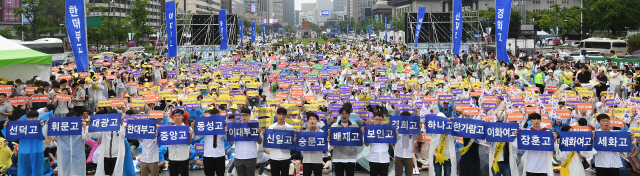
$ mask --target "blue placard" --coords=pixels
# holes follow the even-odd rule
[[[266,129],[266,132],[263,141],[263,147],[268,148],[284,149],[295,150],[296,145],[294,141],[294,135],[295,131],[289,130],[282,130]]]
[[[87,31],[85,7],[85,0],[65,0],[65,8],[63,9],[65,12],[65,20],[67,32],[74,55],[77,68],[77,71],[82,72],[87,70],[89,66],[88,64],[88,60],[83,58],[88,58],[88,54],[89,52],[87,48],[88,47],[87,40]]]
[[[593,141],[592,143],[593,137],[593,132],[587,132],[559,132],[559,137],[561,142],[558,148],[562,151],[591,151],[593,147]]]
[[[297,137],[296,146],[296,151],[328,151],[327,140],[328,134],[325,132],[296,132],[296,139]]]
[[[51,117],[53,118],[49,118],[48,129],[47,128],[48,132],[47,135],[50,136],[55,136],[76,135],[82,135],[82,127],[81,123],[82,121],[82,117]]]
[[[425,125],[426,133],[437,134],[452,134],[453,130],[453,123],[451,120],[447,118],[434,115],[428,115],[426,116],[425,117]]]
[[[390,125],[395,125],[398,129],[398,134],[420,134],[420,117],[416,116],[392,116],[388,119],[390,119]]]
[[[453,119],[454,127],[452,135],[461,137],[465,138],[484,139],[485,139],[485,130],[484,132],[485,126],[485,122],[481,120],[468,119],[462,118],[455,118],[457,119]]]
[[[91,118],[91,122],[88,128],[89,133],[90,132],[94,132],[113,131],[118,131],[120,130],[121,120],[122,114],[118,113],[119,114],[111,114],[97,115],[93,115]]]
[[[158,122],[154,120],[129,120],[126,127],[127,127],[126,137],[128,138],[139,139],[154,139],[156,136],[156,131]]]
[[[228,141],[258,141],[259,139],[258,128],[259,130],[259,123],[255,122],[250,122],[252,123],[228,123],[227,126],[228,127],[227,138]]]
[[[196,135],[224,135],[225,133],[225,121],[227,118],[223,116],[214,116],[210,117],[197,117],[195,118],[194,133]]]
[[[631,152],[631,145],[628,145],[631,143],[630,134],[629,132],[622,132],[602,131],[595,131],[595,142],[594,147],[597,151],[601,151],[624,152]]]
[[[364,143],[397,143],[396,127],[397,126],[391,125],[365,125]]]
[[[41,130],[42,126],[40,126],[40,120],[28,120],[26,121],[8,121],[6,129],[6,135],[7,140],[11,141],[19,139],[42,139],[42,132]]]
[[[219,9],[219,16],[218,14],[219,20],[218,18],[219,24],[219,28],[220,38],[221,42],[220,47],[221,50],[226,50],[228,45],[227,30],[226,10],[225,9],[221,9],[220,11]]]
[[[361,133],[361,128],[355,127],[331,127],[331,137],[330,141],[332,145],[337,146],[362,146],[363,144],[363,136]]]
[[[549,131],[526,130],[519,130],[517,139],[518,143],[518,149],[525,150],[548,151],[554,151],[554,143],[555,141],[553,136],[553,132]]]
[[[177,55],[177,49],[178,47],[177,42],[177,38],[176,9],[176,2],[174,1],[167,1],[165,4],[165,14],[167,35],[168,53],[167,57],[176,57]]]
[[[175,145],[190,144],[190,138],[189,131],[190,127],[188,126],[182,125],[184,126],[161,126],[157,128],[158,134],[157,139],[158,145]]]
[[[511,123],[491,122],[486,122],[485,125],[485,140],[488,142],[513,142],[516,138],[515,132],[519,129],[517,128],[519,127],[517,123]]]

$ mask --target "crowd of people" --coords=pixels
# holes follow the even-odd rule
[[[181,53],[176,57],[167,57],[165,53],[123,56],[90,60],[88,71],[78,72],[74,61],[70,60],[53,68],[50,78],[33,77],[29,80],[0,80],[5,87],[0,95],[0,124],[8,125],[6,121],[40,120],[43,127],[43,138],[11,141],[0,139],[0,172],[9,175],[136,175],[156,175],[167,170],[172,175],[189,175],[189,170],[203,170],[205,175],[237,175],[241,176],[266,175],[268,169],[271,175],[320,175],[332,172],[336,175],[354,175],[354,171],[368,170],[369,175],[415,175],[426,169],[430,175],[527,175],[582,175],[593,170],[598,175],[620,175],[635,172],[631,166],[638,162],[627,158],[634,152],[589,151],[574,152],[560,151],[557,146],[555,151],[518,150],[517,142],[490,142],[442,134],[425,134],[425,115],[432,114],[450,119],[463,118],[481,120],[488,122],[517,123],[520,130],[552,131],[557,140],[559,132],[585,128],[589,131],[618,131],[630,134],[634,151],[639,148],[631,131],[639,126],[635,98],[640,90],[640,68],[633,65],[584,61],[575,63],[557,55],[547,56],[537,52],[512,51],[508,62],[496,60],[496,53],[473,47],[456,55],[449,51],[412,49],[403,44],[374,41],[344,41],[335,43],[286,43],[282,45],[260,42],[247,42],[219,57],[206,53]],[[329,145],[327,151],[301,151],[262,147],[265,129],[288,130],[303,132],[329,132],[334,127],[362,127],[373,124],[390,124],[390,116],[421,116],[421,135],[397,134],[397,143],[366,143],[362,146],[341,146]],[[127,123],[123,120],[119,131],[103,132],[89,132],[86,128],[92,116],[101,114],[148,115],[151,111],[164,111],[163,117],[155,119],[159,125],[190,126],[190,145],[158,145],[157,139],[133,139],[126,136]],[[195,117],[226,116],[226,122],[249,123],[261,119],[271,119],[272,124],[261,127],[259,141],[228,141],[225,135],[196,135],[192,134]],[[49,136],[44,132],[49,119],[56,117],[82,117],[84,130],[80,136]],[[21,104],[13,103],[12,99],[45,95],[48,100],[35,102],[32,98]],[[273,108],[272,115],[257,115],[255,109],[264,107]],[[489,170],[481,170],[483,152],[489,154]],[[199,106],[191,109],[175,109],[185,106],[188,99],[195,99]],[[439,95],[452,95],[452,89],[463,90],[448,101],[439,100]],[[524,113],[525,119],[511,122],[508,117],[513,113]],[[464,108],[480,108],[477,115],[464,113]],[[577,109],[576,103],[591,104],[592,109]],[[288,119],[304,121],[299,127],[289,124]],[[481,107],[488,102],[497,104],[495,110]],[[561,109],[571,113],[567,118],[556,115]],[[631,108],[620,115],[614,112],[614,108]],[[144,106],[132,106],[134,100],[144,100]],[[204,150],[197,153],[195,145],[203,142]],[[544,95],[551,96],[543,104],[539,98]],[[243,103],[235,100],[234,96],[246,97]],[[354,105],[355,101],[364,101],[365,105]],[[111,101],[110,106],[102,106],[104,101]],[[363,112],[372,113],[371,117],[364,117]],[[65,101],[60,95],[72,97]],[[358,156],[364,156],[364,163]]]

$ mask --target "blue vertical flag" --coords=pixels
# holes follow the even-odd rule
[[[168,57],[176,57],[177,55],[177,37],[176,16],[175,1],[170,1],[165,3],[165,8],[167,36],[168,52]]]
[[[88,58],[86,26],[85,9],[85,0],[65,0],[65,17],[67,32],[69,35],[70,43],[72,47],[75,58],[77,69],[80,72],[86,71],[88,68]]]
[[[349,31],[349,23],[347,26],[346,37],[348,37]]]
[[[279,28],[278,31],[278,35],[281,35],[281,28]]]
[[[509,62],[509,60],[506,49],[507,45],[506,44],[508,36],[509,23],[511,10],[512,0],[496,0],[496,6],[495,4],[496,9],[495,13],[496,43],[497,59],[500,61]]]
[[[385,41],[387,41],[387,17],[385,17]]]
[[[219,23],[219,28],[221,41],[220,48],[222,50],[226,50],[228,46],[227,30],[226,15],[226,11],[227,10],[223,9],[219,11],[219,19],[218,17]]]
[[[239,19],[239,27],[240,41],[240,45],[243,45],[243,25],[242,21],[243,23],[242,19]]]
[[[462,5],[461,0],[453,0],[454,9],[453,13],[454,17],[454,28],[453,33],[454,41],[453,53],[457,55],[460,53],[460,49],[462,33],[463,22],[462,15]]]
[[[338,26],[338,36],[341,36],[340,26]]]
[[[420,33],[423,21],[425,12],[426,11],[426,7],[419,7],[419,10],[417,16],[418,20],[416,25],[416,29],[414,37],[414,47],[417,47],[418,43],[418,40]]]
[[[263,40],[266,40],[266,31],[265,33],[266,29],[266,26],[263,22],[262,26],[263,38]]]
[[[275,38],[274,27],[272,24],[272,31],[271,36],[272,34],[272,39]]]
[[[252,42],[255,41],[255,22],[252,22],[252,27],[251,40]]]
[[[371,39],[371,25],[369,20],[368,31],[369,33],[368,38],[370,41]]]
[[[354,25],[354,34],[356,41],[357,39],[357,21]]]

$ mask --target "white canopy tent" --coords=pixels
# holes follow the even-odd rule
[[[0,36],[0,78],[6,78],[9,80],[13,80],[20,79],[24,81],[32,79],[35,76],[39,76],[43,80],[48,80],[51,74],[52,55],[39,52],[40,51],[33,50]]]

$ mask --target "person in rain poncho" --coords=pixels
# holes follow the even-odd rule
[[[429,175],[433,176],[437,174],[438,176],[442,175],[447,176],[457,176],[457,166],[456,151],[455,146],[457,137],[451,135],[441,134],[429,134],[431,137],[431,142],[429,150],[429,156],[435,156],[434,159],[429,159]],[[447,117],[442,113],[438,113],[437,116],[442,117]],[[440,160],[445,160],[442,162],[438,161]],[[442,141],[444,144],[440,145]],[[436,163],[438,167],[435,167]]]
[[[68,176],[82,176],[86,175],[86,160],[84,152],[85,143],[81,135],[66,135],[64,136],[45,136],[48,138],[57,141],[58,148],[57,149],[58,174]],[[68,117],[74,117],[79,116],[74,112],[70,112],[65,115]]]
[[[85,85],[88,90],[89,91],[85,93],[89,95],[88,105],[87,107],[92,111],[96,111],[96,109],[98,102],[103,100],[103,97],[102,92],[104,89],[104,87],[101,82],[102,82],[98,76],[94,76],[90,79],[85,79],[86,85]]]
[[[92,138],[102,138],[100,145],[99,150],[98,164],[95,175],[97,176],[114,175],[118,176],[123,175],[128,175],[128,168],[133,167],[132,160],[129,153],[129,158],[126,158],[127,152],[130,152],[130,148],[126,147],[128,143],[125,143],[125,136],[126,132],[125,125],[121,124],[119,131],[97,132],[89,133],[88,129],[87,122],[83,122],[83,131],[82,136],[84,140],[89,140]],[[120,116],[120,114],[115,114],[116,110],[112,110],[109,112],[111,116],[112,115]],[[130,165],[126,165],[125,163],[131,163]],[[124,118],[121,122],[124,122]]]
[[[44,163],[44,158],[43,141],[45,138],[47,130],[46,131],[46,126],[42,128],[42,132],[41,139],[21,139],[18,151],[18,176],[40,176],[44,175],[43,171]],[[29,111],[28,113],[20,118],[19,121],[34,120],[39,120],[42,127],[48,119],[48,118],[53,117],[53,110],[43,115],[39,115],[38,111]],[[8,123],[5,122],[4,126],[6,127]],[[3,130],[7,130],[6,128]]]

